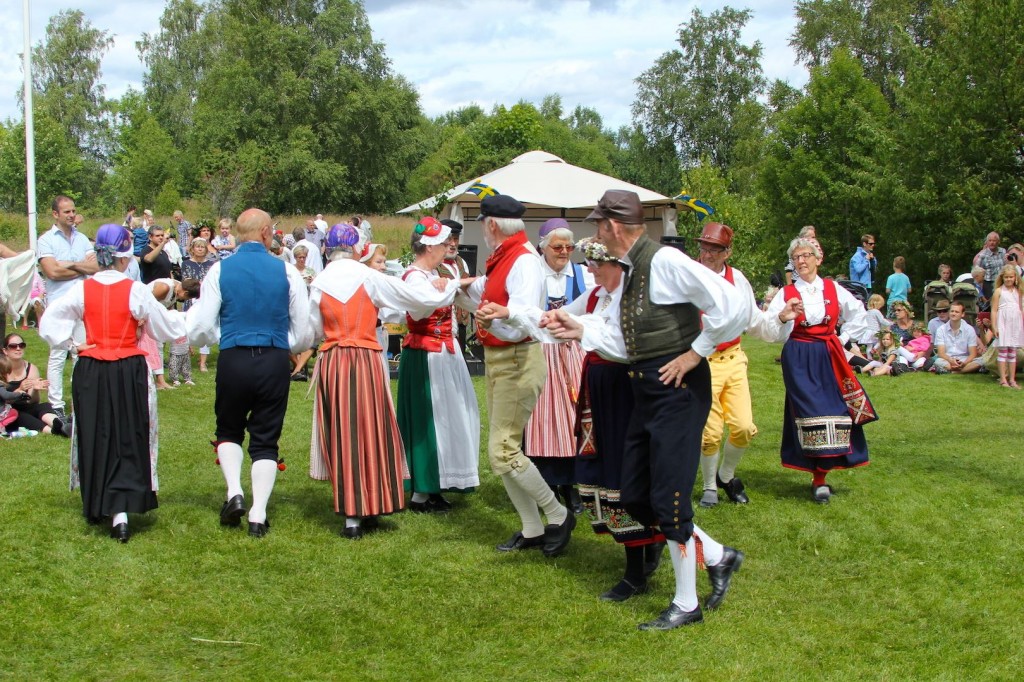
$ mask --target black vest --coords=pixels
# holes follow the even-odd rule
[[[620,319],[628,360],[632,362],[673,354],[678,355],[689,350],[693,341],[700,333],[700,317],[698,308],[690,303],[663,305],[653,303],[650,296],[651,264],[654,256],[662,247],[644,235],[633,246],[627,254],[631,267],[622,297]]]

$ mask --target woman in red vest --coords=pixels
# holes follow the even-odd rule
[[[462,350],[453,335],[454,305],[444,305],[425,316],[408,314],[406,320],[409,332],[404,338],[399,371],[397,418],[404,443],[411,477],[410,484],[413,495],[408,507],[415,512],[448,512],[452,505],[440,494],[444,491],[471,492],[480,484],[478,471],[480,424],[478,403]],[[446,254],[451,228],[428,216],[421,219],[413,232],[411,243],[415,258],[402,277],[404,281],[429,296],[435,292],[433,282],[442,281],[437,271]]]
[[[829,503],[833,490],[824,480],[830,471],[861,466],[868,464],[868,451],[862,425],[878,419],[872,405],[845,357],[842,340],[836,334],[837,324],[853,322],[866,314],[863,305],[844,288],[818,276],[817,271],[821,258],[820,247],[812,240],[797,237],[790,245],[789,254],[798,276],[774,297],[764,317],[758,335],[768,341],[786,341],[782,355],[782,369],[786,393],[781,455],[783,467],[812,472],[812,497],[819,503]]]
[[[107,223],[96,232],[95,251],[100,270],[91,278],[77,283],[65,296],[48,308],[40,323],[40,335],[53,347],[70,347],[74,325],[84,323],[87,341],[77,349],[79,357],[72,378],[75,423],[72,454],[71,486],[81,488],[84,516],[92,525],[111,518],[111,537],[126,543],[129,538],[127,513],[143,513],[157,507],[157,495],[155,421],[151,423],[151,402],[156,399],[144,352],[137,346],[142,329],[158,341],[170,341],[186,334],[183,314],[163,308],[146,286],[123,275],[133,256],[131,234],[124,227]]]

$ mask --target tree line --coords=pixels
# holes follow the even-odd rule
[[[677,44],[637,76],[631,124],[611,131],[596,110],[580,105],[566,112],[558,95],[486,110],[474,105],[433,118],[423,115],[414,86],[393,69],[359,2],[341,0],[169,0],[157,30],[136,43],[146,69],[142,88],[117,99],[106,98],[99,63],[113,39],[75,9],[51,17],[44,40],[32,48],[39,205],[64,192],[98,212],[116,213],[126,204],[154,206],[165,214],[189,197],[218,215],[231,215],[249,203],[277,212],[389,212],[507,163],[521,152],[542,148],[576,164],[672,195],[685,191],[716,208],[715,218],[736,228],[735,262],[760,281],[783,264],[785,247],[802,225],[815,224],[826,255],[825,271],[839,274],[863,232],[877,236],[881,263],[904,254],[912,279],[929,279],[940,261],[962,272],[991,229],[1014,241],[1024,239],[1021,209],[1024,151],[1024,0],[798,0],[791,45],[810,76],[802,90],[763,76],[761,42],[744,42],[740,34],[753,16],[749,9],[695,10],[678,25]],[[0,124],[0,211],[25,211],[24,128],[19,121]],[[701,221],[684,214],[680,233],[696,237]]]

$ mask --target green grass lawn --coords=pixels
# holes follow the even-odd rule
[[[808,475],[781,469],[777,458],[783,395],[776,347],[746,340],[759,434],[740,467],[752,504],[699,510],[696,521],[715,537],[748,555],[722,608],[696,626],[662,634],[635,630],[668,604],[674,587],[667,559],[654,578],[652,593],[615,606],[596,597],[620,578],[623,550],[580,525],[566,555],[551,561],[535,551],[509,556],[492,549],[516,529],[517,515],[481,457],[482,487],[473,495],[455,498],[456,510],[447,516],[398,515],[387,520],[388,528],[357,543],[340,538],[328,486],[307,477],[311,406],[306,384],[294,384],[281,448],[288,467],[280,476],[269,509],[274,528],[263,541],[217,524],[225,486],[208,442],[213,429],[213,374],[194,374],[199,386],[160,393],[160,509],[131,519],[132,541],[122,546],[82,519],[79,495],[67,490],[68,441],[51,436],[0,442],[3,475],[0,479],[0,677],[14,679],[336,679],[443,680],[1020,679],[1024,626],[1021,622],[1024,506],[1019,423],[1024,393],[1001,388],[988,376],[905,375],[865,381],[882,420],[867,427],[872,465],[828,478],[837,491],[828,507],[810,502]],[[46,348],[29,330],[29,360],[45,363]],[[710,589],[700,575],[702,599]]]

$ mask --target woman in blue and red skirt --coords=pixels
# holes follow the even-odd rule
[[[91,524],[111,517],[111,537],[126,543],[129,538],[127,513],[143,513],[157,507],[156,452],[151,423],[150,399],[154,395],[144,353],[137,344],[143,330],[158,341],[169,341],[186,334],[183,314],[165,309],[151,294],[148,287],[123,275],[133,256],[131,234],[123,226],[108,224],[98,230],[95,242],[96,259],[100,269],[93,277],[76,283],[60,300],[48,307],[40,322],[39,333],[52,347],[68,347],[72,342],[72,332],[78,320],[84,322],[87,342],[78,348],[79,358],[72,375],[75,420],[71,477],[72,487],[80,486],[84,515]]]
[[[837,323],[854,323],[866,313],[862,304],[844,288],[818,276],[817,270],[821,257],[820,247],[810,240],[798,238],[790,244],[789,253],[798,277],[774,297],[756,333],[767,341],[786,341],[782,355],[782,368],[786,394],[781,452],[782,466],[812,473],[812,499],[823,504],[829,501],[834,490],[824,481],[829,472],[868,464],[868,450],[862,426],[878,418],[856,375],[846,361],[841,337],[836,334]]]

